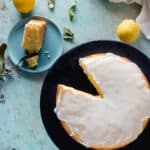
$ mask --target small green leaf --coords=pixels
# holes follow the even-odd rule
[[[68,28],[64,28],[64,37],[63,35],[64,39],[65,40],[72,40],[74,37],[74,33]]]
[[[64,28],[64,34],[66,35],[73,36],[75,34],[68,28]]]
[[[50,9],[53,9],[55,6],[55,0],[48,0],[48,5]]]
[[[5,58],[4,54],[5,56],[5,51],[7,47],[7,46],[4,42],[0,47],[0,80],[3,80],[6,75],[11,75],[12,73],[12,69],[7,69],[5,63]]]
[[[4,42],[0,47],[0,73],[3,73],[5,69],[4,64],[4,57],[5,51],[7,47],[7,46]]]
[[[73,38],[74,37],[70,36],[65,35],[64,38],[64,40],[72,40]]]
[[[4,57],[5,49],[6,51],[7,46],[4,42],[0,47],[0,55]]]
[[[69,17],[71,21],[73,20],[74,16],[74,12],[76,7],[76,3],[74,2],[72,2],[70,7],[69,10]]]
[[[3,57],[0,56],[0,72],[1,74],[4,70],[4,61]]]

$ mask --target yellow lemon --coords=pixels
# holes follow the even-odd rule
[[[123,20],[120,24],[117,29],[117,34],[120,39],[121,40],[127,43],[131,43],[137,40],[140,34],[140,26],[133,20],[125,19],[127,20]]]
[[[24,13],[28,13],[33,9],[35,2],[35,0],[13,0],[14,5],[19,12]]]

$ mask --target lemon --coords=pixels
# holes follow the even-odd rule
[[[14,5],[19,12],[24,13],[28,13],[33,9],[35,2],[35,0],[13,0]]]
[[[124,20],[123,20],[120,24],[117,29],[117,34],[120,39],[121,40],[127,43],[131,43],[137,40],[140,34],[140,27],[134,20],[126,19]]]

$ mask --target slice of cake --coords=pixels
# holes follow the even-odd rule
[[[100,96],[95,96],[75,89],[64,85],[58,85],[57,89],[56,102],[56,107],[55,111],[59,120],[60,120],[63,127],[70,136],[75,140],[80,143],[89,148],[96,149],[101,149],[105,150],[112,149],[117,149],[126,145],[130,143],[136,139],[142,132],[148,123],[148,119],[150,118],[150,86],[148,81],[145,76],[137,65],[133,63],[129,60],[125,58],[110,53],[108,54],[101,54],[91,55],[87,57],[81,58],[79,61],[81,67],[86,75],[98,92]]]
[[[45,32],[46,22],[42,20],[36,20],[34,19],[30,21],[25,25],[25,27],[22,43],[22,48],[23,48],[29,53],[39,52],[42,47],[44,34]]]

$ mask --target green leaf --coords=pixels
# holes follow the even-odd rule
[[[70,7],[69,10],[69,17],[71,21],[72,21],[74,17],[74,13],[76,6],[76,2],[72,2]]]
[[[5,69],[4,64],[4,57],[5,51],[7,47],[7,45],[5,43],[1,45],[0,48],[0,73],[3,73]]]
[[[64,40],[72,40],[73,38],[74,37],[70,36],[65,35],[64,38]]]
[[[5,66],[5,58],[4,54],[5,56],[5,51],[7,47],[7,46],[4,42],[0,47],[0,80],[3,80],[4,78],[4,76],[9,75],[13,74],[12,73],[12,70],[11,69],[7,69]]]
[[[48,5],[50,9],[53,9],[55,6],[55,0],[48,0]]]
[[[73,35],[75,34],[68,28],[64,28],[64,35],[74,36]]]
[[[4,70],[4,61],[3,57],[0,56],[0,72],[1,74]]]
[[[72,40],[74,37],[74,33],[68,28],[64,28],[64,37],[63,35],[64,39],[65,40]]]

